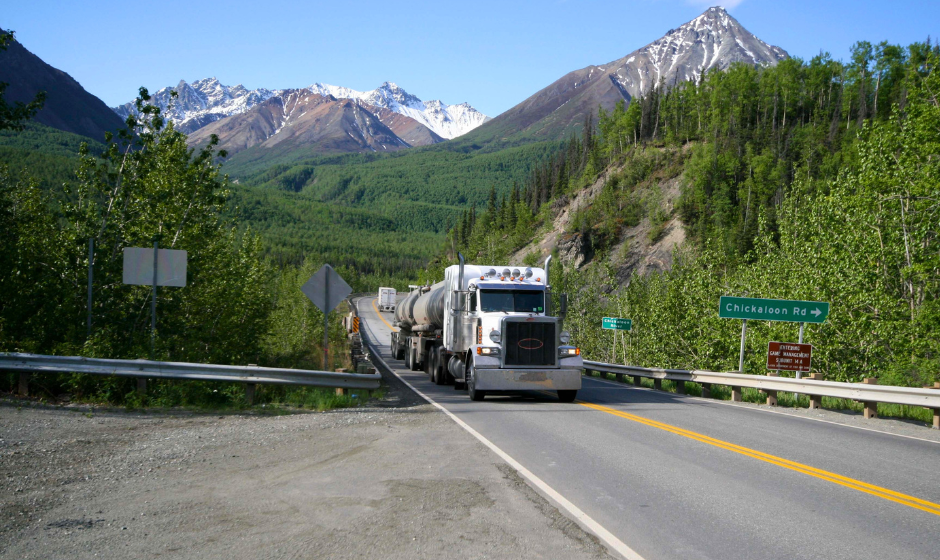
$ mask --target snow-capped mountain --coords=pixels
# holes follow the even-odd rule
[[[434,100],[425,102],[391,82],[385,82],[380,87],[370,91],[362,92],[339,86],[317,83],[306,88],[311,92],[323,95],[331,95],[337,98],[357,99],[371,106],[384,108],[409,117],[424,125],[443,138],[450,139],[464,134],[491,119],[466,103],[448,105],[438,100]]]
[[[725,69],[737,62],[759,65],[776,63],[787,58],[787,53],[781,48],[767,44],[749,32],[722,7],[712,7],[701,15],[676,29],[670,30],[661,38],[619,60],[597,69],[602,72],[606,72],[631,98],[645,93],[662,81],[668,86],[683,81],[699,78],[702,72],[714,68]]]
[[[190,133],[220,119],[245,112],[256,105],[281,93],[281,91],[264,89],[249,90],[241,85],[225,86],[214,77],[195,81],[191,84],[181,80],[176,87],[164,87],[152,95],[152,102],[163,110],[165,115],[172,120],[177,128],[186,133]],[[134,102],[129,102],[112,110],[125,119],[134,109]],[[172,99],[171,93],[174,89],[177,93],[176,101]]]
[[[726,69],[734,63],[773,65],[789,56],[783,49],[767,44],[749,32],[722,7],[713,7],[682,26],[668,31],[663,37],[619,59],[606,64],[591,66],[571,72],[473,132],[473,141],[483,142],[515,135],[539,138],[562,138],[582,124],[586,115],[596,113],[598,105],[610,111],[617,102],[646,94],[660,83],[667,87],[684,80],[698,79],[702,72],[713,68]]]
[[[355,99],[338,99],[332,96],[313,93],[305,89],[283,91],[245,112],[208,124],[189,135],[190,145],[199,145],[209,141],[210,136],[214,134],[219,138],[219,149],[224,149],[231,155],[255,147],[279,153],[294,150],[310,153],[384,152],[400,150],[411,146],[435,143],[443,140],[424,126],[408,117],[380,108],[371,107]]]
[[[260,103],[289,92],[295,93],[299,90],[275,90],[263,89],[249,90],[242,85],[224,86],[215,77],[189,83],[182,81],[175,87],[163,88],[153,95],[153,103],[161,108],[180,130],[190,133],[223,118],[244,113]],[[465,133],[490,119],[468,104],[448,105],[436,100],[425,102],[393,83],[387,82],[374,90],[363,92],[343,87],[317,83],[307,88],[307,92],[326,96],[331,95],[338,99],[353,99],[371,107],[385,109],[408,117],[427,127],[441,138],[450,139]],[[130,102],[113,109],[121,118],[126,118],[134,108],[134,103]],[[173,101],[170,94],[174,89],[177,93],[177,100]]]

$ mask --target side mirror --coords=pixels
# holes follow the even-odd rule
[[[559,315],[564,317],[567,313],[568,303],[568,298],[567,294],[563,293],[564,294],[560,294],[560,299],[559,304],[560,302],[559,308],[560,306]]]

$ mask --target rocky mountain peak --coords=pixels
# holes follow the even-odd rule
[[[180,81],[175,88],[166,87],[153,94],[152,102],[163,110],[166,116],[183,132],[190,133],[223,118],[244,113],[253,107],[269,99],[300,91],[338,99],[357,100],[373,108],[385,109],[412,119],[432,130],[435,138],[452,138],[466,133],[490,119],[466,103],[451,106],[436,100],[425,102],[393,82],[387,81],[374,90],[363,92],[344,87],[315,83],[302,90],[270,90],[262,88],[250,91],[242,85],[230,86],[223,85],[215,76],[187,83],[184,79]],[[125,119],[134,109],[133,101],[112,109]],[[170,96],[173,89],[178,93],[175,100]]]

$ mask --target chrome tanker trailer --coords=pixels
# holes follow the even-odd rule
[[[482,400],[487,392],[531,390],[555,390],[562,401],[572,402],[581,386],[582,359],[578,347],[569,345],[570,335],[562,330],[566,296],[561,296],[562,308],[558,316],[552,316],[548,274],[551,257],[546,260],[544,268],[495,267],[466,265],[461,254],[460,264],[448,267],[443,281],[433,285],[414,287],[395,309],[395,325],[399,330],[392,333],[391,350],[394,358],[405,360],[406,366],[413,370],[424,370],[436,384],[442,385],[452,381],[457,389],[468,389],[471,400]]]

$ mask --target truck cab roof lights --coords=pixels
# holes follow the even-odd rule
[[[512,275],[510,270],[509,268],[505,268],[502,273],[503,278],[504,277],[508,277]]]
[[[489,277],[495,277],[498,275],[497,274],[496,270],[491,268],[491,269],[488,270],[485,275]]]
[[[524,272],[525,278],[530,278],[533,276],[533,272],[531,268],[526,268]]]
[[[514,269],[513,269],[511,274],[515,277],[520,277],[521,275],[521,273],[518,268]]]

